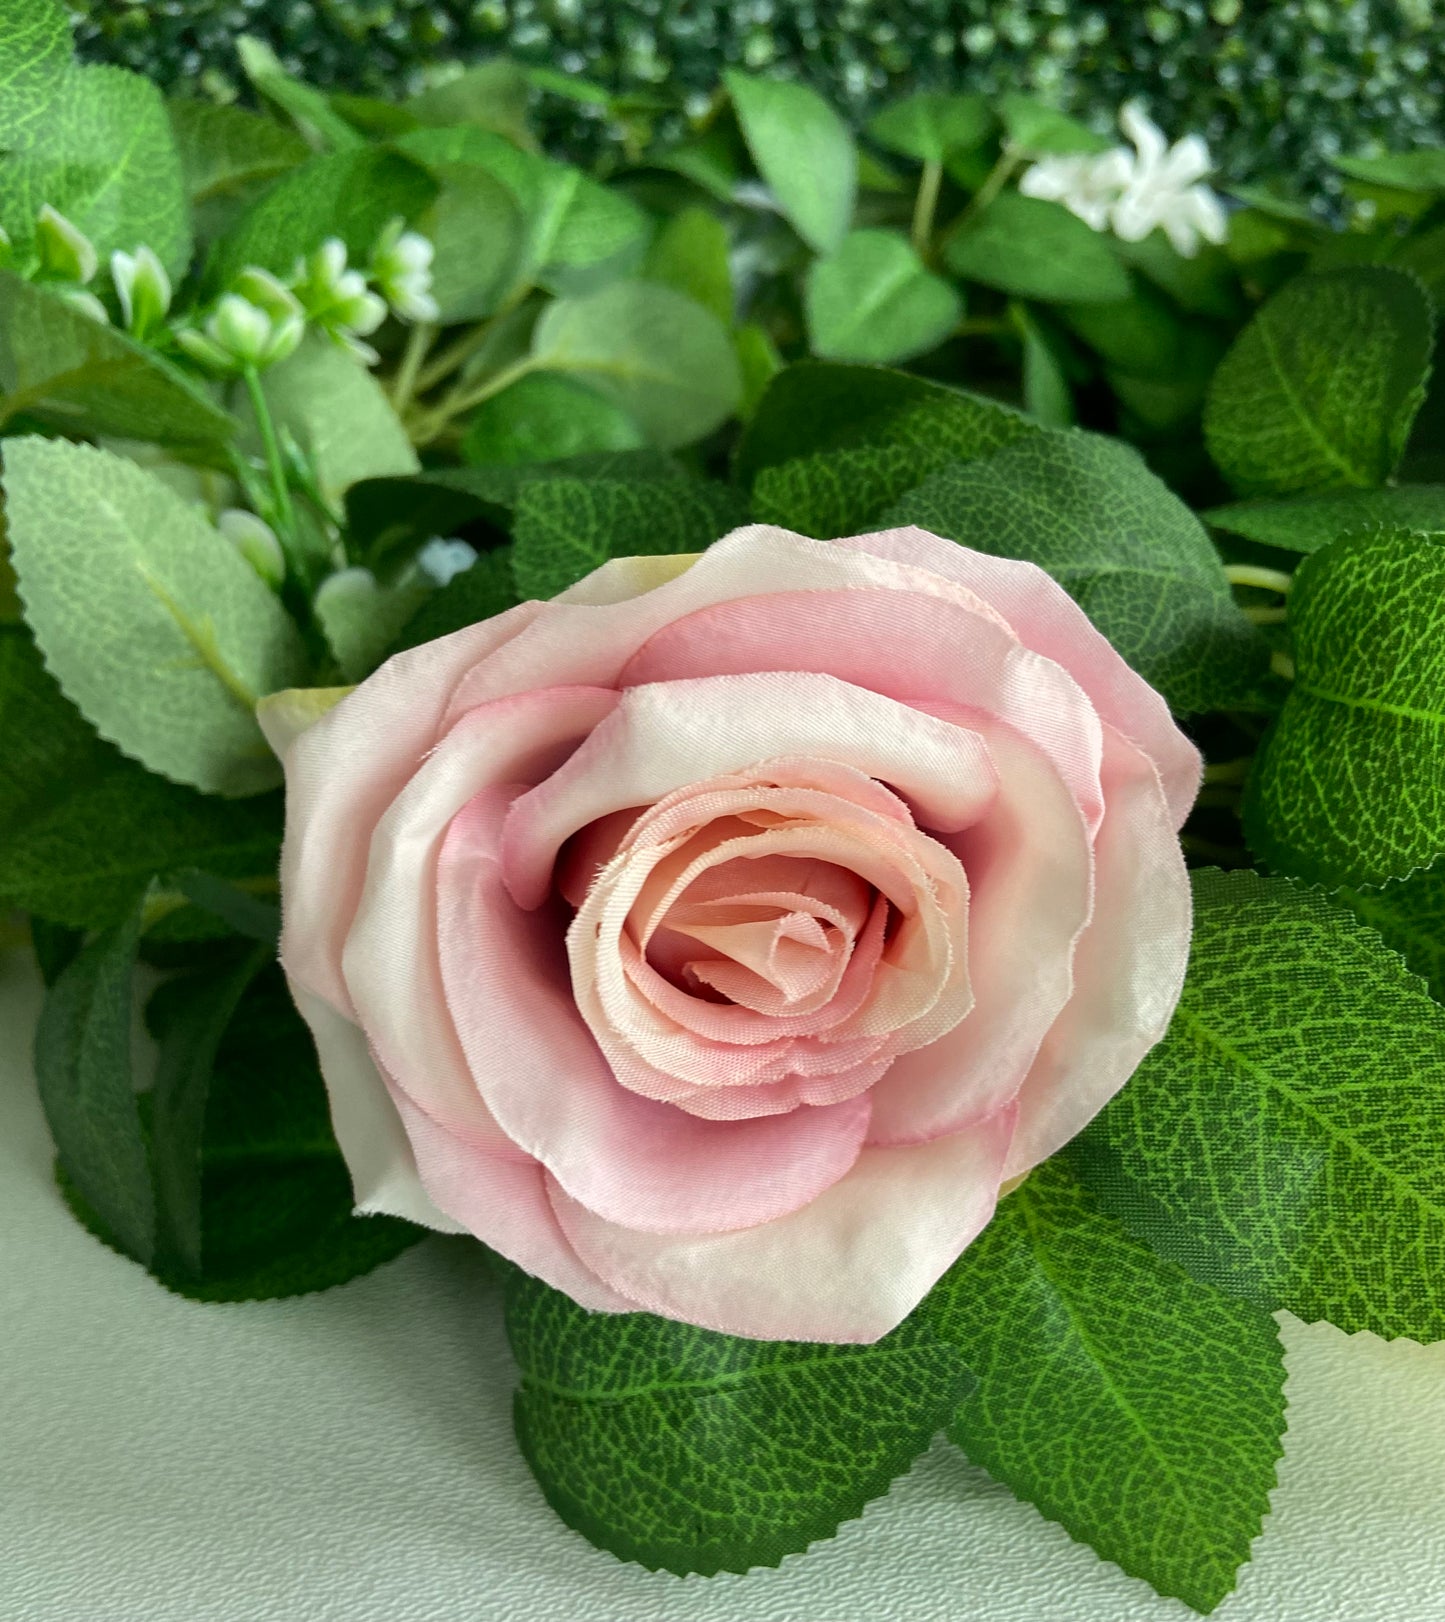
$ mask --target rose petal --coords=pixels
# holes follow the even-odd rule
[[[1015,1118],[1010,1106],[964,1132],[910,1149],[866,1149],[848,1175],[796,1214],[738,1232],[682,1238],[641,1234],[598,1217],[549,1180],[548,1190],[563,1231],[588,1270],[646,1310],[734,1335],[753,1338],[868,1343],[891,1331],[911,1311],[991,1218]]]

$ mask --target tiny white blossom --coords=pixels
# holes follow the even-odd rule
[[[1134,150],[1121,145],[1101,153],[1047,156],[1034,164],[1021,178],[1019,189],[1025,195],[1059,202],[1097,231],[1112,230],[1122,241],[1141,241],[1157,228],[1163,229],[1177,252],[1189,258],[1197,252],[1200,238],[1219,243],[1227,236],[1227,217],[1218,196],[1203,182],[1212,167],[1207,145],[1199,135],[1187,135],[1171,147],[1160,128],[1149,119],[1138,101],[1123,105],[1118,119]]]
[[[291,285],[308,319],[338,343],[354,352],[369,365],[380,359],[374,349],[360,340],[380,327],[388,309],[383,299],[369,289],[363,272],[347,266],[347,248],[339,238],[328,238],[317,250],[297,262]]]
[[[117,294],[126,328],[134,337],[143,338],[162,323],[171,305],[172,287],[168,274],[156,255],[148,246],[140,245],[132,255],[118,250],[111,255],[111,277]]]
[[[418,552],[415,560],[418,570],[435,586],[442,587],[472,566],[479,554],[468,542],[454,538],[432,537]]]
[[[44,204],[36,220],[35,240],[42,275],[83,286],[93,279],[99,267],[98,253],[88,237],[70,220],[49,204]]]
[[[404,230],[404,220],[396,217],[385,227],[372,252],[370,266],[372,277],[381,293],[399,318],[414,322],[431,322],[437,319],[439,307],[431,291],[433,278],[431,268],[435,250],[431,241],[420,233]]]

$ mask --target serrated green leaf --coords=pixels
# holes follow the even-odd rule
[[[1272,546],[1308,554],[1347,534],[1359,530],[1386,528],[1445,533],[1445,485],[1389,486],[1380,490],[1356,491],[1234,503],[1207,511],[1201,516],[1215,527]]]
[[[607,397],[639,425],[652,445],[665,449],[689,444],[717,428],[736,409],[742,396],[738,360],[726,330],[712,313],[673,289],[637,281],[622,281],[582,298],[557,300],[544,311],[534,332],[532,358],[536,369],[571,375]]]
[[[708,209],[690,205],[668,219],[655,237],[639,274],[646,280],[660,283],[686,295],[730,327],[734,319],[734,295],[727,229],[721,220]]]
[[[1356,1332],[1428,1341],[1445,1338],[1445,1011],[1373,931],[1337,902],[1285,879],[1210,870],[1194,873],[1195,931],[1190,970],[1171,1029],[1115,1100],[1065,1153],[1096,1197],[1160,1254],[1241,1297]]]
[[[507,1270],[507,1331],[523,1375],[513,1411],[520,1446],[549,1503],[567,1524],[619,1558],[682,1575],[773,1566],[856,1516],[910,1466],[957,1406],[972,1382],[952,1351],[912,1322],[872,1346],[746,1341],[645,1314],[594,1315],[517,1269]]]
[[[950,334],[963,313],[963,302],[955,287],[928,271],[907,238],[898,232],[868,229],[851,232],[835,251],[814,261],[805,280],[805,310],[812,351],[824,359],[889,364],[933,349]]]
[[[111,435],[174,444],[219,444],[235,431],[231,417],[176,368],[111,326],[101,324],[44,286],[33,285],[0,269],[0,423],[22,414],[69,434]]]
[[[1215,372],[1204,414],[1205,439],[1216,463],[1240,495],[1282,495],[1301,491],[1382,485],[1398,462],[1428,382],[1434,316],[1428,297],[1410,274],[1385,266],[1364,266],[1295,278],[1264,306],[1237,339]]]
[[[24,146],[51,112],[71,64],[71,40],[69,20],[63,6],[52,0],[0,0],[0,148]]]
[[[136,901],[126,920],[101,934],[75,957],[47,994],[35,1035],[35,1066],[40,1098],[62,1165],[87,1202],[97,1211],[126,1253],[146,1263],[154,1252],[156,1216],[144,1134],[136,1101],[131,1062],[131,984],[140,930],[141,907]]]
[[[0,160],[0,223],[20,251],[29,251],[41,206],[49,202],[87,235],[105,262],[113,250],[133,251],[139,243],[149,245],[177,280],[187,267],[191,245],[189,210],[179,159],[163,99],[156,87],[143,77],[110,65],[73,65],[59,83],[43,119],[30,123],[20,141]]]
[[[338,500],[351,485],[362,479],[410,475],[420,467],[411,441],[377,380],[357,358],[317,335],[311,333],[291,357],[265,371],[261,385],[276,425],[288,429],[311,459],[322,492]],[[242,408],[252,423],[248,404]]]
[[[513,530],[514,540],[511,564],[518,591],[524,599],[548,599],[614,557],[697,553],[748,518],[747,500],[732,486],[679,480],[647,484],[616,481],[549,478],[529,482],[520,493]]]
[[[98,737],[45,670],[31,638],[18,627],[0,631],[0,754],[7,766],[0,778],[0,899],[52,921],[88,930],[120,923],[152,875],[167,876],[189,865],[204,865],[219,874],[242,879],[276,871],[283,811],[279,795],[232,801],[202,795],[145,771]]]
[[[1235,603],[1217,554],[1199,522],[1126,444],[1099,436],[1068,431],[1039,433],[1020,439],[985,460],[944,467],[894,505],[884,517],[887,525],[915,524],[983,552],[1038,563],[1065,587],[1128,663],[1164,694],[1177,714],[1197,713],[1236,703],[1266,672],[1269,648]]]
[[[272,179],[307,160],[312,151],[300,136],[272,119],[240,107],[190,99],[168,102],[168,111],[188,194],[194,204],[240,190],[258,181]]]
[[[511,547],[504,547],[480,554],[473,564],[430,596],[409,619],[390,649],[392,654],[417,646],[497,615],[516,605],[519,599],[511,568]]]
[[[247,209],[235,226],[216,243],[207,266],[206,281],[213,290],[223,287],[247,266],[254,265],[288,276],[299,258],[333,235],[344,242],[352,260],[364,263],[383,227],[396,216],[412,221],[426,209],[436,195],[437,183],[422,167],[393,152],[369,146],[356,149],[319,155],[287,173]]]
[[[514,466],[549,462],[589,452],[620,451],[642,446],[647,442],[639,425],[623,407],[584,383],[559,374],[536,372],[524,376],[477,408],[469,422],[460,448],[466,462],[481,466]]]
[[[762,469],[824,452],[881,446],[913,447],[925,460],[920,477],[947,459],[986,456],[1013,439],[1037,431],[1037,424],[1008,406],[902,372],[876,367],[806,360],[787,367],[774,378],[762,398],[735,455],[735,473],[740,483],[751,486]]]
[[[918,92],[881,110],[868,125],[868,135],[885,148],[926,163],[941,163],[950,152],[978,147],[990,136],[997,122],[986,98],[978,93]]]
[[[791,224],[811,247],[825,254],[840,246],[852,220],[857,180],[857,154],[851,133],[836,112],[808,86],[729,71],[723,76],[745,141],[756,166]]]
[[[1112,303],[1126,298],[1131,290],[1128,275],[1104,238],[1060,204],[1009,192],[1000,193],[974,216],[965,217],[945,241],[943,250],[946,266],[960,277],[1000,289],[1015,296],[1068,304]]]
[[[1263,741],[1246,786],[1242,817],[1251,847],[1273,869],[1330,886],[1371,886],[1406,876],[1445,852],[1445,540],[1388,530],[1339,538],[1302,561],[1287,603],[1296,676],[1283,709]]]
[[[1283,1356],[1275,1325],[1265,1312],[1213,1290],[1154,1254],[1099,1211],[1066,1168],[1052,1160],[1034,1171],[933,1291],[921,1314],[977,1374],[979,1386],[960,1406],[948,1432],[969,1458],[1123,1570],[1207,1614],[1228,1594],[1268,1511],[1285,1420]]]
[[[255,793],[276,784],[280,772],[253,715],[257,698],[303,681],[306,661],[298,632],[278,601],[234,549],[171,489],[131,461],[85,445],[23,437],[5,442],[5,485],[10,541],[26,611],[48,665],[71,700],[103,735],[161,775],[227,796]]]
[[[1384,942],[1403,957],[1408,967],[1425,981],[1434,1000],[1445,1004],[1445,868],[1437,866],[1373,890],[1340,890],[1335,897],[1384,938]]]
[[[754,518],[820,539],[832,539],[876,529],[893,503],[925,480],[930,473],[950,459],[945,449],[930,450],[911,444],[885,444],[826,451],[761,469],[751,491]]]

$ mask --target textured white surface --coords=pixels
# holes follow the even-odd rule
[[[510,1437],[511,1368],[492,1291],[466,1240],[435,1238],[363,1280],[323,1296],[272,1304],[203,1307],[172,1297],[82,1233],[63,1211],[48,1179],[49,1146],[26,1060],[37,998],[33,977],[13,956],[0,961],[0,1616],[6,1622],[1165,1622],[1192,1614],[1104,1564],[941,1444],[837,1539],[774,1570],[704,1581],[648,1573],[595,1551],[555,1520],[532,1483]],[[1237,1592],[1215,1614],[1226,1622],[1430,1622],[1445,1615],[1445,1345],[1384,1344],[1286,1320],[1292,1419],[1272,1515]]]

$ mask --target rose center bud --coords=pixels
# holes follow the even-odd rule
[[[786,761],[687,786],[651,806],[601,818],[574,836],[556,873],[559,890],[577,909],[567,940],[577,1003],[623,1086],[706,1118],[735,1119],[839,1102],[872,1087],[899,1054],[932,1041],[963,1019],[971,1004],[966,965],[968,881],[956,856],[916,826],[906,804],[887,787],[850,768],[824,761]]]

